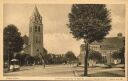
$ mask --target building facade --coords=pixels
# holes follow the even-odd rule
[[[97,52],[101,53],[102,57],[101,61],[105,64],[111,64],[112,63],[117,64],[121,62],[121,60],[119,59],[117,60],[116,58],[116,60],[112,58],[112,54],[116,51],[118,51],[122,48],[124,47],[125,39],[122,35],[122,34],[119,33],[117,36],[118,37],[107,37],[100,42],[96,42],[96,41],[91,43],[89,46],[90,50],[99,51]],[[84,58],[85,46],[83,43],[80,48],[80,54],[78,58],[79,58],[79,62],[82,64],[84,64]]]

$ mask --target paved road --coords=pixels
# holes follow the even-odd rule
[[[5,76],[26,76],[24,77],[32,76],[37,77],[35,76],[42,77],[76,77],[83,76],[84,70],[84,68],[82,67],[73,67],[69,65],[47,65],[45,69],[43,66],[39,65],[38,66],[36,65],[34,66],[28,66],[22,67],[20,71],[7,73],[4,73]],[[108,68],[108,69],[98,67],[96,68],[88,68],[88,76],[93,77],[97,77],[101,76],[106,77],[123,77],[125,73],[124,70],[125,69],[117,68]]]
[[[37,66],[28,66],[22,67],[20,71],[7,73],[4,73],[5,76],[31,76],[46,77],[71,77],[75,76],[73,72],[73,67],[72,67],[69,65],[49,65],[45,67],[47,68],[42,67],[44,66],[39,65]]]

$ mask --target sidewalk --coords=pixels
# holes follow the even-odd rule
[[[106,68],[97,67],[93,68],[88,68],[88,77],[124,77],[125,75],[124,69],[120,68]],[[84,68],[82,67],[76,67],[75,66],[74,71],[75,76],[80,77],[78,76],[83,76],[84,72]]]

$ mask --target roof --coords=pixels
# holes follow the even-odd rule
[[[33,10],[32,17],[36,16],[40,16],[41,18],[41,16],[36,5],[35,6]]]
[[[101,46],[101,50],[111,50],[109,49],[114,50],[115,50],[123,47],[125,42],[124,40],[126,39],[123,37],[108,37],[104,39],[100,42],[96,42],[96,41],[90,44],[93,45],[100,45]]]

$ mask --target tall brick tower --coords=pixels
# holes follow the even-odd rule
[[[29,38],[30,52],[31,56],[34,56],[32,57],[36,56],[41,57],[43,54],[43,30],[42,17],[39,12],[36,6],[35,6],[34,10],[31,17],[30,16],[29,30]]]

